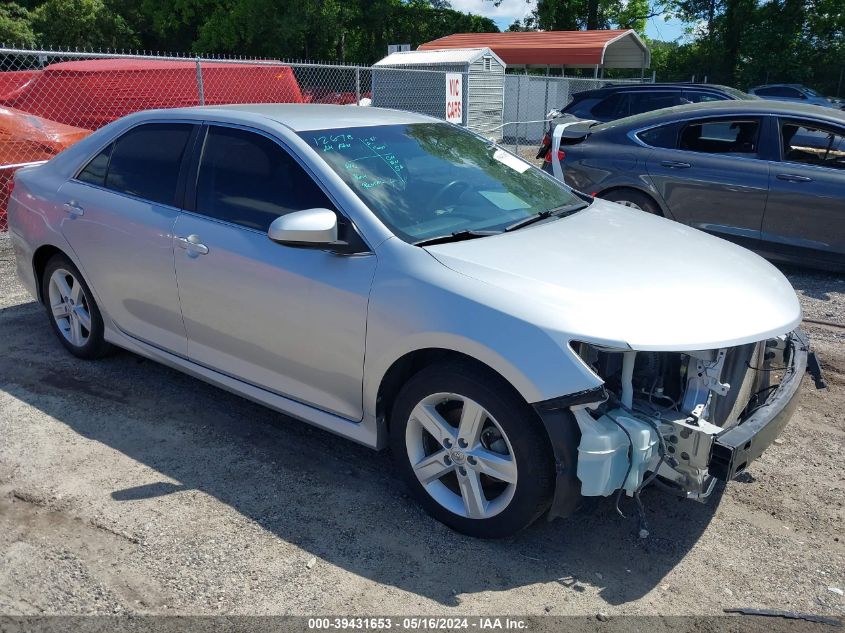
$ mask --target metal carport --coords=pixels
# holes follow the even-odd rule
[[[505,62],[509,68],[593,68],[596,77],[606,68],[640,68],[643,73],[650,65],[650,51],[634,30],[623,30],[561,31],[484,33],[466,33],[450,35],[422,44],[418,50],[487,47]]]

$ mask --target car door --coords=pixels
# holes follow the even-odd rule
[[[759,117],[729,116],[688,120],[673,124],[676,131],[667,147],[656,147],[646,160],[648,173],[654,187],[675,220],[753,247],[758,243],[768,189],[768,163],[761,157],[759,144],[761,127],[765,121]],[[637,134],[642,141],[647,131]]]
[[[785,118],[778,121],[776,132],[780,148],[779,161],[773,162],[770,178],[770,191],[766,207],[762,238],[780,253],[814,258],[822,262],[845,263],[845,127],[798,118]]]
[[[67,213],[61,227],[101,305],[116,326],[126,334],[174,353],[184,355],[187,349],[187,340],[180,310],[174,267],[172,228],[179,214],[180,173],[184,177],[183,160],[199,127],[189,122],[152,122],[133,127],[100,152],[72,179],[62,185],[59,192]]]
[[[195,195],[188,197],[187,208],[175,222],[176,268],[182,312],[188,337],[188,356],[193,361],[253,385],[356,421],[362,417],[362,390],[367,304],[377,258],[360,241],[362,254],[342,255],[324,250],[278,244],[268,238],[267,231],[272,220],[289,212],[310,208],[330,208],[338,213],[344,240],[359,239],[354,228],[297,160],[273,138],[255,130],[211,124],[198,146]]]

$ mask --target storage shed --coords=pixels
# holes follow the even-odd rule
[[[455,48],[447,50],[410,51],[392,53],[374,65],[372,81],[372,105],[413,111],[454,121],[497,140],[501,140],[502,135],[505,64],[490,48]],[[448,107],[450,92],[449,80],[461,79],[460,108]],[[443,73],[460,73],[459,77]]]

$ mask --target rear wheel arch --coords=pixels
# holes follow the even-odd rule
[[[652,193],[646,190],[631,186],[624,185],[620,186],[613,186],[598,192],[595,196],[604,199],[609,199],[614,202],[609,196],[619,195],[630,192],[633,197],[647,200],[651,208],[644,210],[666,217],[670,217],[663,208]],[[631,201],[636,202],[636,200]]]
[[[34,253],[32,263],[36,286],[38,302],[45,303],[44,298],[43,277],[47,264],[51,258],[58,254],[68,257],[66,253],[59,248],[51,244],[41,245]]]

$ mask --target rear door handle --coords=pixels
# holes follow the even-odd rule
[[[777,174],[777,179],[790,182],[812,182],[812,178],[796,174],[790,174],[787,173],[783,174]]]
[[[84,214],[84,209],[80,206],[74,201],[69,201],[63,205],[64,209],[71,217],[75,217],[80,216]]]
[[[175,237],[175,243],[180,247],[187,250],[189,256],[206,255],[209,251],[207,246],[201,243],[200,236],[193,234],[186,237]]]
[[[669,168],[678,169],[683,169],[690,168],[692,164],[684,162],[665,160],[667,161],[661,161],[661,165]]]

